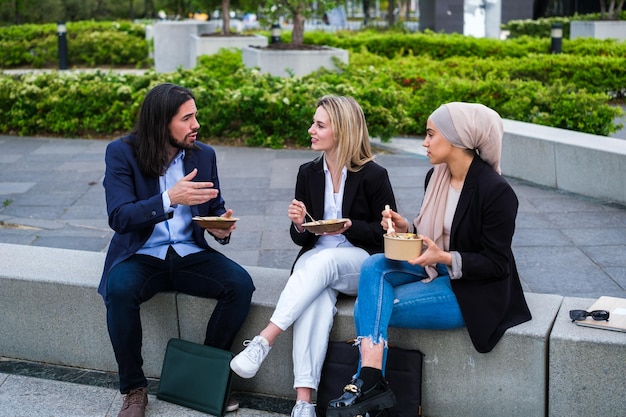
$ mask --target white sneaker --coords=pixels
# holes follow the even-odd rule
[[[298,400],[293,408],[291,413],[291,417],[316,417],[315,407],[314,404],[302,400]]]
[[[252,378],[258,371],[262,363],[267,356],[271,348],[267,340],[261,336],[255,336],[253,340],[247,340],[242,343],[247,347],[230,361],[230,368],[238,375],[243,378]]]
[[[240,405],[237,399],[230,395],[229,400],[225,411],[228,412],[238,411]]]

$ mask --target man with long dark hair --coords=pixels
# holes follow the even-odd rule
[[[196,118],[197,111],[194,97],[188,89],[172,84],[159,84],[147,94],[141,108],[135,129],[130,134],[110,143],[105,155],[106,169],[104,183],[109,224],[115,233],[110,244],[99,289],[106,305],[108,330],[119,369],[120,392],[126,396],[118,417],[144,417],[147,403],[147,380],[142,370],[140,305],[161,291],[177,291],[218,301],[208,323],[204,345],[229,350],[248,313],[254,286],[251,278],[245,269],[208,245],[202,228],[192,221],[192,216],[232,216],[232,210],[227,210],[221,196],[214,149],[197,141],[199,125]],[[206,229],[220,244],[227,244],[235,227],[234,223],[229,229]],[[235,411],[239,405],[232,399],[228,411]]]

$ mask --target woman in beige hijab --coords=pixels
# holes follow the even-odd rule
[[[532,319],[523,294],[511,247],[518,205],[517,196],[501,174],[500,162],[503,127],[501,118],[495,111],[481,104],[453,102],[440,106],[428,119],[424,146],[433,168],[427,173],[425,193],[421,211],[411,224],[401,215],[391,210],[383,211],[381,225],[387,230],[387,219],[391,219],[395,232],[419,232],[426,246],[421,256],[409,261],[389,260],[381,254],[371,256],[362,266],[357,301],[355,305],[355,322],[361,359],[355,378],[347,385],[342,396],[330,402],[327,417],[351,416],[392,407],[396,400],[383,378],[389,327],[424,329],[446,329],[466,327],[476,351],[483,353],[491,351],[506,329]]]

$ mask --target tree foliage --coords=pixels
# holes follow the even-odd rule
[[[327,11],[337,6],[342,1],[338,0],[260,0],[262,8],[266,14],[276,22],[280,16],[289,16],[292,21],[293,27],[291,39],[291,43],[295,45],[302,45],[303,43],[305,20],[313,16],[321,16]]]
[[[162,10],[170,17],[186,17],[191,13],[202,11],[208,12],[218,7],[220,0],[127,0],[123,1],[117,0],[0,0],[0,25],[32,23],[53,23],[59,21],[102,20],[153,18],[157,17],[158,11]]]

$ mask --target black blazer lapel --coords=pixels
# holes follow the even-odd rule
[[[325,176],[323,166],[323,158],[321,155],[313,164],[311,174],[309,178],[308,190],[325,190]],[[321,193],[317,192],[310,192],[312,207],[308,207],[309,212],[315,217],[315,220],[319,220],[323,219],[324,211],[324,192]]]
[[[451,236],[456,236],[457,234],[459,225],[467,213],[474,195],[477,191],[477,181],[482,170],[484,167],[479,163],[483,161],[476,155],[469,168],[461,194],[457,205],[451,230]]]
[[[349,216],[352,208],[352,204],[355,200],[358,189],[359,183],[361,182],[363,175],[363,170],[356,172],[352,172],[348,171],[345,185],[344,190],[342,211],[342,215],[344,218]]]

